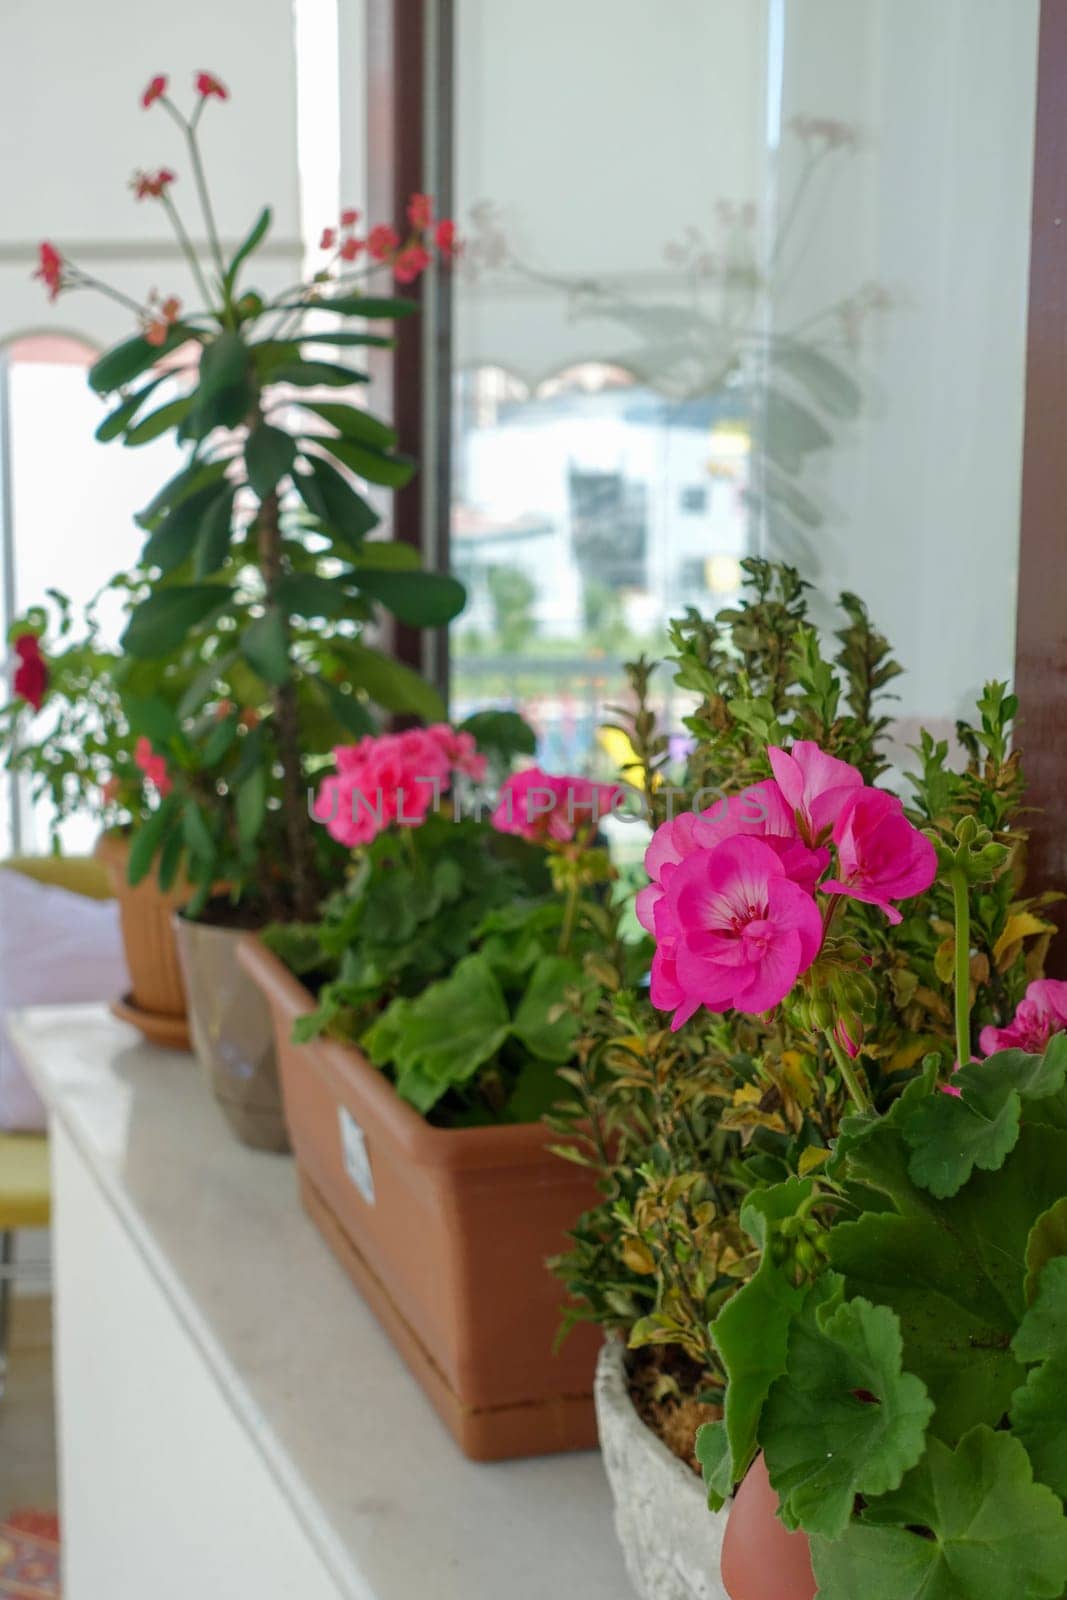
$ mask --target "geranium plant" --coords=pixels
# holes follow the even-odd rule
[[[947,743],[922,734],[906,807],[871,781],[884,773],[887,723],[877,697],[900,673],[858,599],[844,596],[844,627],[828,648],[809,630],[804,587],[791,570],[750,563],[751,596],[711,624],[694,615],[674,627],[678,681],[701,696],[688,714],[694,742],[681,772],[649,706],[651,667],[643,661],[630,666],[632,698],[616,715],[659,827],[648,852],[649,881],[637,897],[640,915],[658,939],[651,998],[602,961],[598,1003],[588,1006],[569,1079],[574,1093],[551,1117],[575,1156],[595,1170],[604,1200],[582,1218],[556,1267],[568,1291],[567,1323],[590,1319],[626,1337],[635,1400],[664,1437],[689,1458],[700,1407],[722,1398],[726,1367],[708,1327],[759,1262],[758,1247],[738,1224],[746,1196],[824,1164],[855,1098],[889,1108],[927,1054],[936,1054],[946,1075],[957,1056],[952,974],[962,965],[968,974],[975,1049],[988,1049],[1025,997],[1018,1024],[1040,1038],[1056,1003],[1040,968],[1051,927],[1040,914],[1042,899],[1024,896],[1023,780],[1008,736],[1015,700],[996,684],[984,691],[975,725],[958,728],[967,764],[954,771]],[[745,975],[782,986],[782,964],[747,959],[748,898],[723,919],[719,903],[705,910],[703,895],[753,842],[768,899],[791,910],[807,934],[786,944],[801,979],[770,1011],[753,1015],[730,986]],[[918,865],[928,883],[935,848],[922,837],[949,838],[963,816],[989,831],[996,870],[970,890],[970,945],[953,938],[953,884],[945,873],[917,895],[895,904],[886,886],[913,887]],[[904,847],[888,857],[871,851],[863,825],[874,818],[870,838],[876,846],[888,830]],[[782,930],[769,916],[768,950]]]
[[[199,679],[179,700],[163,690],[142,712],[143,732],[173,773],[173,788],[152,818],[148,840],[131,862],[135,876],[159,855],[172,872],[183,858],[202,906],[220,875],[256,902],[263,858],[284,858],[289,915],[313,918],[322,888],[314,827],[305,805],[309,759],[345,738],[375,731],[374,707],[433,716],[442,709],[430,688],[363,637],[381,606],[405,623],[424,627],[448,622],[463,605],[463,589],[452,577],[421,571],[410,547],[368,538],[380,520],[362,486],[394,489],[409,481],[416,464],[397,451],[394,431],[351,399],[368,375],[350,362],[351,352],[392,342],[382,326],[417,309],[409,299],[369,294],[365,279],[376,270],[409,284],[436,259],[449,260],[458,246],[449,220],[434,221],[429,197],[413,195],[403,235],[386,222],[362,231],[358,211],[348,210],[322,235],[323,266],[309,281],[266,295],[248,279],[271,224],[270,208],[262,209],[237,251],[225,256],[201,154],[202,121],[209,102],[229,99],[220,79],[204,71],[195,78],[192,111],[181,110],[164,75],[155,76],[141,97],[146,110],[169,115],[179,132],[208,245],[206,256],[197,251],[176,196],[184,185],[177,167],[134,174],[135,197],[166,210],[202,302],[191,310],[170,293],[137,303],[98,280],[51,242],[41,245],[38,273],[52,297],[80,288],[105,292],[128,308],[140,331],[97,360],[89,375],[93,389],[116,400],[96,436],[135,447],[170,433],[188,457],[137,520],[146,533],[137,592],[122,646],[134,658],[199,661]],[[195,769],[202,782],[181,781]]]
[[[883,1116],[866,1113],[846,1119],[830,1160],[817,1176],[797,1177],[749,1198],[741,1219],[762,1252],[758,1272],[719,1315],[711,1330],[729,1377],[724,1422],[705,1428],[698,1441],[713,1504],[721,1502],[761,1448],[785,1525],[808,1533],[819,1594],[827,1600],[908,1600],[939,1593],[957,1600],[1058,1600],[1067,1585],[1067,1461],[1064,1456],[1064,1373],[1067,1369],[1067,984],[1033,984],[1008,1029],[987,1032],[982,1044],[996,1053],[971,1064],[971,1021],[964,979],[956,1073],[934,1055]],[[971,896],[995,871],[1002,848],[969,816],[938,846],[942,870],[958,902],[956,940],[965,945]]]
[[[616,790],[581,779],[550,776],[533,767],[506,779],[493,805],[483,788],[488,758],[468,730],[439,726],[372,738],[335,752],[337,770],[322,781],[314,811],[329,833],[355,851],[351,882],[327,903],[324,920],[316,928],[267,930],[267,942],[317,989],[318,1008],[296,1025],[301,1041],[323,1031],[362,1045],[371,1060],[393,1078],[399,1094],[424,1114],[456,1126],[492,1121],[535,1121],[561,1092],[559,1069],[571,1061],[579,1023],[567,998],[588,983],[584,961],[618,941],[618,915],[606,898],[614,873],[596,838],[600,820],[616,802]]]

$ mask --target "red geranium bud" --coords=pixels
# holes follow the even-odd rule
[[[349,208],[342,211],[340,221],[343,228],[351,228],[355,226],[359,219],[361,214],[358,209]]]
[[[36,711],[40,710],[49,681],[49,672],[41,654],[39,639],[35,634],[27,633],[19,636],[14,640],[14,649],[20,661],[13,678],[13,691]]]
[[[400,252],[393,265],[394,275],[398,283],[407,284],[414,282],[431,263],[430,253],[420,245],[410,245]]]
[[[420,231],[427,229],[432,224],[433,202],[432,197],[419,193],[412,195],[407,208],[407,216],[412,227]]]
[[[51,243],[44,241],[39,245],[38,260],[38,267],[32,276],[44,283],[48,291],[50,300],[54,302],[63,286],[63,258]]]
[[[170,169],[161,168],[155,174],[138,170],[133,177],[130,185],[138,200],[161,197],[170,185],[176,180],[176,176]]]
[[[142,106],[146,109],[166,93],[168,82],[167,76],[161,74],[153,77],[144,91],[142,97]]]
[[[342,261],[353,262],[364,248],[364,242],[353,235],[344,240],[339,251]]]
[[[395,230],[389,224],[379,224],[370,230],[367,241],[367,246],[369,253],[374,260],[382,262],[389,258],[399,245],[399,237]]]
[[[229,97],[229,91],[215,75],[201,70],[195,77],[195,88],[204,100],[212,95],[226,101]]]
[[[460,253],[462,247],[456,236],[456,223],[449,219],[442,219],[436,226],[434,237],[437,248],[445,259],[451,259]]]
[[[323,229],[319,246],[320,250],[330,250],[336,245],[337,235],[335,229],[328,227]]]

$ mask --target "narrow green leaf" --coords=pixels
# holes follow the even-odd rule
[[[156,495],[147,507],[135,516],[134,520],[138,526],[148,529],[164,510],[173,509],[192,494],[217,481],[226,474],[228,463],[224,460],[205,462],[195,458],[190,463],[171,478]]]
[[[123,342],[98,358],[88,372],[90,386],[98,393],[105,394],[124,386],[154,364],[158,360],[194,336],[192,330],[179,323],[172,326],[162,344],[155,346],[139,335]]]
[[[401,621],[417,627],[441,626],[451,621],[462,611],[466,601],[466,590],[455,578],[434,573],[385,571],[361,567],[353,574],[360,590],[382,604]]]
[[[123,649],[133,655],[151,659],[167,654],[184,643],[192,630],[209,616],[225,607],[231,600],[234,592],[230,587],[215,585],[177,585],[161,589],[150,595],[134,609],[121,641]]]
[[[146,542],[141,555],[141,564],[146,567],[158,567],[163,576],[167,576],[189,559],[195,549],[201,529],[213,506],[220,500],[232,503],[233,491],[222,479],[215,477],[207,486],[183,498],[169,510]]]
[[[340,578],[325,578],[312,573],[290,573],[281,578],[276,586],[275,593],[278,603],[287,612],[309,618],[321,617],[331,619],[342,618],[351,607]]]
[[[241,650],[246,660],[268,684],[279,686],[288,682],[291,672],[288,651],[288,636],[284,618],[276,607],[271,607],[246,630],[241,640]]]
[[[298,361],[282,362],[271,370],[270,383],[284,383],[297,387],[344,387],[368,381],[366,374],[343,365],[323,361],[302,359]]]
[[[241,784],[236,796],[236,808],[239,838],[244,845],[251,845],[259,835],[265,820],[267,791],[266,786],[266,768],[261,765]]]
[[[280,428],[263,423],[253,429],[246,440],[244,453],[248,481],[261,501],[276,489],[281,479],[291,472],[296,459],[297,447],[292,437]]]
[[[105,417],[95,431],[94,437],[100,442],[108,442],[122,433],[135,416],[147,399],[164,380],[167,375],[162,373],[133,395],[125,399]]]
[[[133,834],[128,862],[128,880],[131,886],[135,886],[145,878],[165,835],[173,823],[178,805],[177,796],[168,795]]]
[[[345,662],[352,683],[365,691],[375,704],[390,712],[418,715],[428,722],[444,721],[446,709],[438,691],[411,668],[373,648],[356,641],[338,640],[331,645]]]
[[[294,484],[312,515],[316,517],[334,534],[355,552],[360,551],[364,537],[378,525],[381,518],[338,470],[321,458],[308,456],[307,461],[311,473],[294,473]]]
[[[195,864],[193,870],[199,882],[201,874],[197,869],[205,862],[214,863],[216,855],[216,845],[202,809],[193,799],[188,799],[184,805],[182,815],[182,833],[190,856]]]
[[[306,410],[318,416],[338,430],[345,439],[369,445],[377,449],[392,450],[398,441],[395,430],[367,411],[340,403],[316,402],[302,400],[298,403]],[[313,440],[319,440],[322,436],[314,435]]]
[[[232,485],[214,498],[203,514],[197,536],[195,549],[194,570],[197,579],[208,577],[220,569],[227,558],[232,536],[232,520],[235,491]]]
[[[399,454],[387,455],[380,451],[345,438],[323,435],[314,437],[314,444],[327,451],[360,477],[371,483],[395,489],[404,487],[414,476],[417,466],[413,458]]]
[[[177,425],[189,414],[193,403],[192,396],[183,396],[168,403],[154,411],[135,425],[127,430],[124,442],[127,447],[134,447],[150,442]]]
[[[269,206],[263,208],[245,239],[233,256],[225,275],[226,288],[232,290],[241,266],[244,262],[256,249],[268,232],[272,221],[272,212]]]

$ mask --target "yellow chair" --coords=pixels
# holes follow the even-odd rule
[[[48,1147],[45,1135],[0,1134],[0,1392],[2,1396],[10,1327],[11,1296],[15,1272],[15,1231],[49,1227],[51,1213],[51,1193]],[[92,858],[43,857],[10,859],[4,866],[40,882],[53,884],[96,900],[110,897],[106,870]]]

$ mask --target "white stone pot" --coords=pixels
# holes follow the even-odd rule
[[[646,1426],[635,1409],[628,1390],[622,1342],[609,1339],[600,1354],[595,1385],[595,1401],[603,1456],[615,1506],[615,1523],[629,1575],[640,1600],[729,1600],[720,1578],[721,1549],[728,1511],[710,1513],[701,1480]]]

